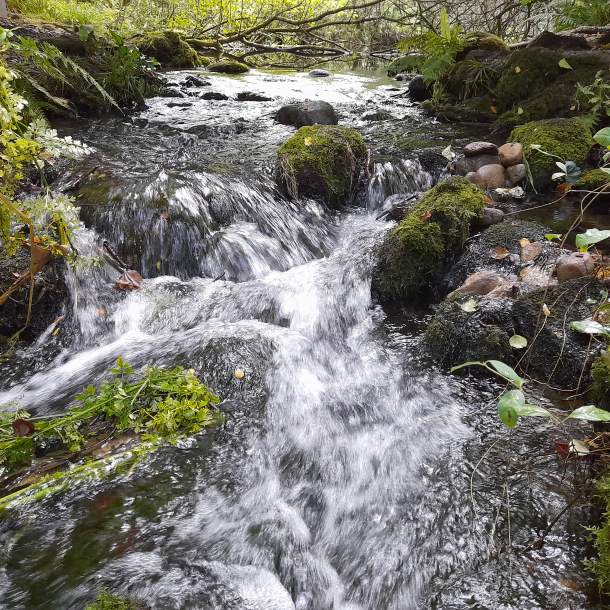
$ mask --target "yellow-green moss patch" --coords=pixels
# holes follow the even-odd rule
[[[153,57],[159,61],[162,67],[181,68],[185,68],[196,67],[202,64],[202,59],[198,53],[189,45],[179,33],[169,30],[158,32],[148,32],[135,40],[135,42],[141,52]]]
[[[606,172],[601,169],[594,169],[583,174],[576,186],[576,188],[586,190],[595,190],[610,184],[610,173]]]
[[[382,298],[389,300],[412,297],[429,289],[436,278],[450,258],[458,253],[469,235],[471,223],[481,214],[485,205],[485,196],[482,190],[463,178],[453,177],[439,184],[427,192],[421,200],[397,227],[391,231],[381,247],[378,266],[375,276],[375,288]]]
[[[245,64],[241,62],[229,60],[225,60],[209,64],[207,67],[208,70],[213,72],[229,74],[240,74],[245,73],[249,71],[249,67]]]
[[[366,144],[357,130],[338,126],[316,125],[303,127],[279,148],[276,175],[278,184],[285,194],[292,197],[303,196],[323,201],[332,207],[340,207],[349,202],[357,187],[360,174],[366,165],[368,153]]]
[[[582,167],[586,160],[593,141],[589,128],[580,119],[552,119],[526,123],[514,129],[508,141],[521,143],[524,148],[525,157],[530,169],[535,189],[543,189],[552,183],[551,175],[556,171],[556,161],[561,160],[570,160]],[[532,147],[540,146],[547,155]]]

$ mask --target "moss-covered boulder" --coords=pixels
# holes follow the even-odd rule
[[[448,262],[458,254],[469,234],[471,224],[482,214],[486,199],[483,191],[462,177],[453,177],[430,189],[397,227],[390,232],[380,249],[378,265],[375,273],[374,282],[375,289],[383,300],[394,300],[412,297],[427,291],[438,278]]]
[[[570,160],[582,167],[586,160],[593,141],[589,128],[579,119],[552,119],[526,123],[514,129],[510,136],[509,141],[523,144],[525,157],[529,167],[534,185],[536,189],[543,189],[553,183],[551,177],[556,170],[557,157],[563,160]],[[535,146],[540,146],[543,151],[555,157],[536,150]]]
[[[610,187],[610,173],[607,172],[601,169],[594,169],[584,173],[576,185],[576,189],[589,190],[595,190],[600,189],[605,186],[607,191]]]
[[[464,39],[464,47],[456,57],[456,61],[460,61],[467,58],[473,58],[491,54],[508,54],[509,48],[503,39],[496,35],[485,32],[471,32],[466,35]]]
[[[134,41],[141,52],[156,59],[165,68],[190,68],[202,65],[202,59],[195,49],[189,45],[183,37],[177,32],[169,30],[157,32],[148,32],[136,38]]]
[[[357,130],[338,126],[320,125],[301,127],[297,133],[284,143],[277,152],[276,180],[281,190],[289,197],[310,197],[324,202],[331,207],[338,208],[348,203],[357,190],[359,178],[367,163],[368,151],[363,139]]]
[[[218,62],[210,63],[207,67],[207,69],[212,72],[230,74],[240,74],[245,73],[249,71],[249,67],[245,64],[241,62],[233,60],[223,60]]]
[[[583,107],[575,104],[575,97],[578,83],[583,85],[592,83],[600,71],[610,82],[610,54],[592,51],[588,52],[568,53],[562,51],[539,48],[527,48],[513,52],[502,69],[500,77],[493,91],[501,121],[506,124],[511,124],[554,117],[574,117],[583,111]],[[561,67],[562,60],[566,60],[572,69]]]

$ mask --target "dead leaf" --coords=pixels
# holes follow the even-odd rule
[[[516,66],[514,69],[515,73],[519,74],[521,71],[521,70],[520,66]]]
[[[245,372],[241,369],[237,368],[234,372],[234,377],[239,380],[243,379],[245,376]]]
[[[304,145],[308,147],[312,145],[312,139],[308,137],[307,137],[305,138],[304,139]]]
[[[559,183],[556,187],[556,191],[560,194],[564,194],[568,192],[572,189],[572,184],[567,183],[563,182],[565,183]]]
[[[496,260],[502,260],[509,256],[510,252],[507,248],[503,247],[496,247],[491,251],[490,256]]]
[[[137,271],[131,270],[127,270],[118,279],[115,284],[115,288],[120,290],[124,290],[126,291],[140,289],[142,285],[143,279],[141,275]]]
[[[23,419],[17,419],[12,422],[12,426],[15,436],[20,437],[27,437],[32,435],[35,431],[34,426],[31,422]]]
[[[525,238],[521,238],[519,242],[522,248],[526,246],[531,243],[530,242],[529,239]]]
[[[426,212],[420,216],[420,220],[424,223],[426,223],[429,221],[432,216],[432,215],[431,211],[428,211]]]
[[[497,114],[497,107],[495,106],[491,106],[490,109],[493,114]]]
[[[542,311],[545,317],[547,317],[551,315],[551,312],[545,302],[542,307]]]

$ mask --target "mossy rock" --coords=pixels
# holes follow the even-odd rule
[[[477,187],[462,177],[452,177],[429,190],[398,226],[390,232],[380,249],[378,266],[375,273],[374,282],[375,289],[383,300],[396,300],[415,296],[429,290],[448,262],[458,254],[470,232],[470,226],[481,214],[485,205],[485,194]]]
[[[587,277],[564,282],[558,285],[539,289],[522,296],[515,301],[513,308],[513,317],[517,333],[527,338],[530,342],[527,355],[522,364],[523,368],[536,374],[539,379],[548,383],[552,386],[567,390],[576,390],[580,380],[586,388],[589,369],[596,356],[595,350],[589,347],[589,336],[570,330],[569,321],[589,319],[603,295],[604,288],[603,284]],[[545,316],[541,314],[544,303],[549,309],[551,315]]]
[[[504,54],[509,53],[509,48],[503,39],[496,35],[484,32],[471,32],[466,35],[463,49],[456,57],[456,61],[460,61],[465,58],[472,51],[484,51],[489,53]]]
[[[401,73],[412,72],[420,70],[421,66],[426,58],[422,55],[418,54],[408,54],[392,61],[387,67],[387,72],[388,76],[393,77]]]
[[[85,610],[138,610],[141,608],[125,597],[115,596],[110,594],[106,591],[102,590],[94,602],[86,606]]]
[[[610,184],[610,173],[607,172],[601,169],[596,169],[585,172],[576,185],[576,189],[589,190],[595,190]]]
[[[501,117],[501,122],[507,125],[514,125],[523,122],[550,118],[575,116],[584,109],[575,105],[575,97],[578,83],[585,85],[592,83],[600,70],[610,81],[610,55],[596,51],[572,53],[542,48],[525,48],[513,52],[504,67],[493,92]],[[564,58],[573,69],[562,68],[559,64]]]
[[[602,525],[593,531],[593,535],[594,545],[597,552],[597,559],[590,564],[591,569],[597,578],[600,592],[606,596],[610,596],[610,472],[606,472],[600,479],[597,484],[597,492],[602,504],[602,508],[604,513]]]
[[[610,410],[610,352],[604,350],[600,355],[593,363],[591,369],[592,384],[588,393],[588,399],[597,407]]]
[[[509,341],[514,332],[511,310],[511,302],[505,299],[483,297],[477,301],[477,308],[474,312],[462,310],[463,303],[472,297],[466,296],[459,296],[442,302],[437,308],[434,317],[427,327],[424,337],[424,343],[430,355],[444,367],[450,367],[469,361],[497,359],[510,364],[514,361],[514,352],[510,345]]]
[[[357,130],[345,127],[324,125],[314,125],[300,128],[294,135],[281,146],[277,153],[276,180],[281,190],[290,197],[310,197],[324,202],[331,207],[338,208],[349,202],[357,189],[359,176],[366,166],[368,155],[366,144]]]
[[[556,170],[557,157],[565,161],[570,160],[582,167],[586,161],[590,149],[593,144],[593,140],[589,129],[581,119],[552,119],[526,123],[514,129],[510,136],[509,141],[522,143],[524,152],[532,177],[535,189],[543,189],[552,184],[551,176]],[[555,156],[549,156],[531,147],[538,144],[545,152]]]
[[[148,32],[141,36],[135,39],[135,43],[141,52],[154,58],[165,68],[191,68],[201,65],[202,59],[195,49],[193,49],[179,33],[169,30],[158,32]]]
[[[238,61],[226,60],[210,63],[207,67],[208,70],[212,72],[230,74],[240,74],[245,73],[249,71],[249,67],[245,64]]]
[[[496,119],[497,115],[493,112],[494,104],[493,100],[488,96],[481,96],[464,100],[462,103],[437,103],[429,99],[421,104],[424,110],[435,116],[442,121],[453,122],[490,123]]]

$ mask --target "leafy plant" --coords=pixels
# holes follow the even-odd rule
[[[605,240],[610,237],[610,230],[600,230],[596,228],[592,228],[587,230],[585,233],[577,235],[575,239],[575,246],[582,252],[587,252],[592,246]]]
[[[218,421],[218,413],[214,408],[220,399],[200,382],[194,371],[178,367],[167,369],[151,366],[146,368],[138,377],[131,366],[120,357],[111,371],[111,379],[101,384],[99,388],[89,386],[75,398],[78,404],[61,414],[31,418],[26,411],[0,414],[0,464],[8,471],[33,459],[36,449],[49,445],[60,445],[74,452],[80,451],[87,439],[99,433],[100,429],[96,424],[104,424],[103,429],[105,433],[115,434],[130,431],[140,435],[144,441],[161,438],[172,443],[182,435],[194,434]]]
[[[576,100],[579,105],[587,110],[587,114],[583,118],[591,126],[592,126],[610,117],[610,83],[605,80],[603,74],[600,70],[591,84],[584,86],[578,83],[576,93]]]
[[[579,26],[602,26],[610,23],[610,6],[606,0],[566,0],[559,5],[559,14],[556,20],[556,28],[559,30],[565,30],[575,28]]]
[[[522,390],[526,381],[518,375],[514,369],[503,362],[495,360],[490,360],[483,362],[475,361],[462,364],[452,368],[451,373],[469,366],[479,366],[484,368],[503,379],[515,388],[505,392],[498,398],[498,414],[501,421],[509,428],[516,428],[520,417],[543,417],[551,419],[557,423],[570,419],[575,419],[593,422],[610,422],[610,412],[591,405],[587,405],[576,409],[563,418],[540,406],[528,403]]]
[[[465,43],[462,34],[462,30],[459,25],[451,26],[447,11],[443,8],[440,13],[440,33],[431,30],[418,35],[404,39],[399,44],[399,49],[404,52],[418,50],[422,52],[425,58],[421,67],[423,79],[429,83],[436,81],[454,63],[456,55],[463,49]]]

